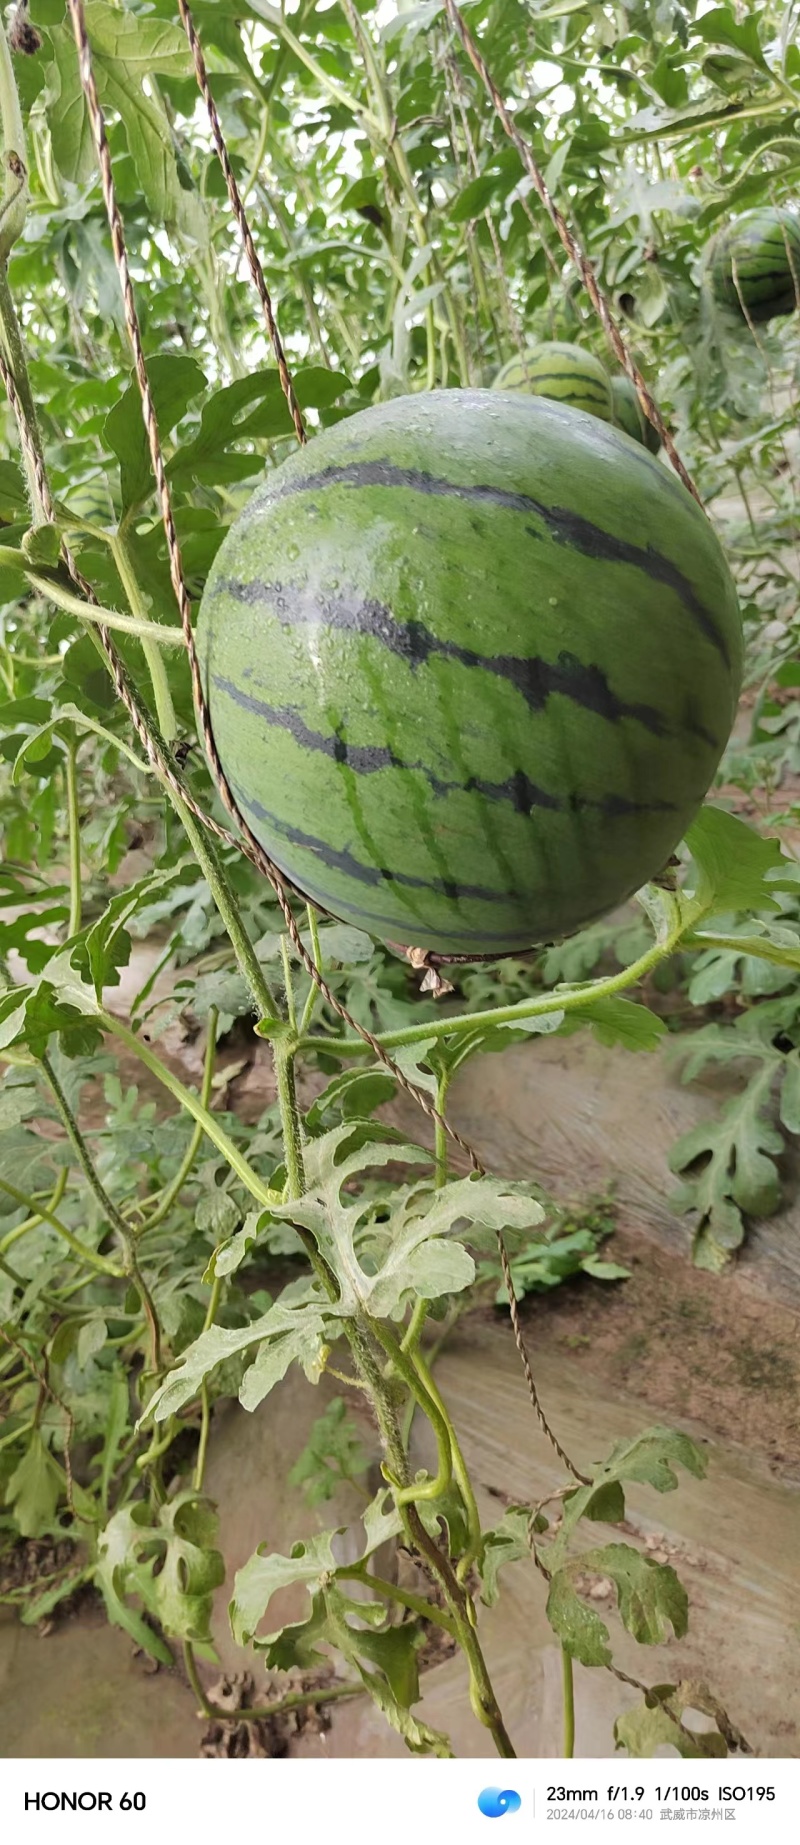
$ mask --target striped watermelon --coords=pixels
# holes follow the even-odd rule
[[[714,237],[707,247],[706,258],[710,271],[714,297],[722,303],[742,309],[742,302],[752,321],[758,322],[793,312],[800,298],[800,221],[787,209],[765,208],[745,212]]]
[[[635,387],[624,373],[611,379],[612,400],[615,424],[633,439],[646,447],[652,454],[659,453],[662,440],[642,409]]]
[[[389,941],[447,953],[489,955],[556,938],[606,913],[665,865],[711,782],[731,727],[741,678],[742,640],[735,591],[713,528],[675,477],[608,425],[541,399],[454,389],[392,400],[331,426],[271,473],[221,544],[207,582],[197,625],[201,670],[217,747],[239,804],[263,845],[295,886],[323,908]]]
[[[586,412],[609,422],[613,421],[610,378],[601,362],[575,345],[563,342],[542,342],[528,352],[509,361],[500,371],[494,381],[494,388],[510,391],[519,391],[548,398]]]

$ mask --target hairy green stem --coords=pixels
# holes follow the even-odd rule
[[[41,454],[41,440],[25,355],[21,331],[9,285],[6,263],[0,259],[0,341],[7,364],[12,374],[28,428],[34,443],[37,454]],[[45,515],[36,474],[26,444],[21,444],[21,454],[32,513],[36,523],[45,523]]]
[[[307,904],[306,911],[311,939],[312,957],[318,970],[322,970],[322,953],[316,912],[311,904]],[[321,996],[316,983],[311,981],[299,1028],[299,1038],[303,1038],[308,1030],[314,1011]]]
[[[11,251],[24,230],[29,200],[25,138],[18,92],[4,25],[0,16],[0,139],[2,143],[2,197],[0,201],[0,342],[39,453],[41,444],[19,323],[9,287],[7,266]],[[34,470],[25,452],[23,458],[34,518],[40,522],[44,516]]]
[[[0,1253],[4,1253],[9,1249],[22,1237],[41,1225],[43,1218],[38,1205],[38,1196],[34,1196],[34,1213],[5,1235],[0,1242]],[[47,1206],[50,1212],[56,1212],[66,1189],[68,1173],[65,1166],[61,1171],[55,1186],[47,1201]]]
[[[198,1122],[207,1136],[226,1160],[235,1174],[258,1203],[267,1206],[282,1203],[281,1195],[271,1190],[261,1178],[197,1096],[187,1089],[137,1035],[115,1016],[100,1009],[97,1019],[102,1029],[116,1037],[129,1049],[173,1096],[180,1106]]]
[[[370,1321],[370,1329],[389,1356],[393,1367],[414,1396],[430,1422],[436,1439],[438,1462],[436,1477],[406,1484],[392,1481],[398,1507],[422,1500],[433,1500],[439,1498],[446,1492],[452,1478],[452,1454],[448,1421],[435,1397],[431,1396],[416,1366],[390,1331],[381,1321]]]
[[[166,743],[172,743],[177,735],[178,728],[164,661],[160,649],[161,637],[155,638],[142,634],[142,646],[151,680],[159,728]],[[127,530],[124,522],[110,539],[111,551],[134,618],[150,626],[134,567]]]
[[[68,824],[70,903],[68,926],[68,938],[72,938],[80,932],[82,920],[82,887],[80,826],[78,804],[77,773],[77,744],[71,737],[67,745],[65,768],[67,818]]]
[[[301,1129],[297,1104],[293,1052],[279,1040],[273,1044],[273,1056],[279,1105],[284,1134],[284,1146],[287,1176],[287,1195],[290,1199],[302,1196],[305,1186]]]
[[[200,1390],[201,1412],[201,1427],[194,1474],[194,1488],[198,1493],[202,1490],[204,1478],[211,1418],[208,1380],[204,1376]],[[219,1305],[222,1291],[222,1277],[215,1277],[213,1284],[202,1331],[207,1332],[214,1323]]]
[[[166,1218],[185,1185],[193,1166],[203,1138],[203,1128],[200,1122],[195,1122],[186,1150],[178,1171],[155,1211],[140,1226],[137,1232],[139,1238],[153,1230]],[[203,1107],[209,1109],[213,1076],[216,1045],[217,1008],[211,1007],[209,1011],[207,1025],[207,1039],[203,1075],[200,1092],[200,1100]]]
[[[636,984],[650,971],[673,952],[690,926],[688,919],[685,924],[674,928],[663,941],[655,943],[640,957],[617,975],[579,985],[551,988],[546,995],[466,1015],[447,1016],[379,1035],[378,1041],[384,1049],[390,1050],[440,1037],[497,1026],[513,1025],[517,1022],[561,1011],[577,1011],[588,1002],[614,994]],[[360,1038],[306,1037],[299,1046],[300,1051],[317,1051],[347,1057],[366,1053],[369,1049]],[[697,919],[696,911],[691,919],[692,925]]]
[[[0,1177],[0,1188],[20,1206],[36,1213],[40,1219],[49,1224],[63,1240],[75,1255],[101,1273],[119,1279],[124,1279],[124,1272],[111,1262],[78,1239],[49,1207],[41,1204],[37,1208],[28,1194],[3,1177]],[[0,1255],[4,1246],[0,1245]]]
[[[265,1721],[288,1710],[311,1706],[315,1707],[339,1700],[366,1695],[365,1686],[358,1681],[343,1682],[306,1691],[290,1692],[266,1706],[250,1708],[245,1707],[232,1710],[218,1708],[209,1699],[202,1686],[197,1670],[194,1649],[188,1640],[182,1649],[188,1681],[203,1714],[208,1720],[215,1719],[225,1723],[254,1722]]]
[[[167,789],[176,811],[183,825],[230,939],[239,970],[249,990],[254,1010],[259,1018],[280,1016],[278,1005],[246,929],[236,895],[225,873],[209,834],[186,806],[171,790]]]
[[[563,1714],[563,1754],[566,1759],[572,1759],[574,1754],[575,1727],[573,1661],[571,1654],[562,1645],[562,1692]]]
[[[427,1363],[418,1348],[413,1353],[412,1363],[430,1399],[435,1403],[446,1425],[448,1433],[452,1470],[462,1498],[467,1517],[468,1535],[467,1545],[458,1562],[456,1571],[459,1581],[464,1581],[475,1560],[480,1556],[483,1546],[481,1520],[468,1470],[455,1431],[444,1402]]]
[[[438,1607],[422,1596],[400,1588],[395,1584],[372,1574],[363,1562],[336,1572],[340,1580],[358,1580],[371,1590],[397,1603],[425,1620],[431,1621],[455,1639],[455,1626],[451,1618]]]
[[[123,1249],[126,1273],[130,1275],[139,1293],[150,1330],[152,1371],[159,1372],[161,1362],[161,1329],[154,1303],[139,1266],[134,1239],[129,1226],[103,1184],[83,1136],[49,1057],[45,1054],[41,1057],[40,1062],[67,1135],[72,1145],[84,1175],[102,1210],[119,1237]]]
[[[87,601],[66,588],[54,578],[48,578],[32,567],[25,565],[23,560],[22,567],[31,585],[43,596],[67,613],[72,614],[94,626],[103,626],[134,636],[157,650],[161,646],[186,649],[181,629],[140,617],[127,615]],[[19,564],[19,554],[14,553],[15,561]]]

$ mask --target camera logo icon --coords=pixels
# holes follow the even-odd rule
[[[495,1787],[484,1788],[478,1797],[477,1805],[484,1816],[492,1818],[501,1817],[519,1810],[521,1803],[521,1796],[515,1791],[510,1789],[502,1790]]]

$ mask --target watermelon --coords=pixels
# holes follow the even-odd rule
[[[633,439],[647,447],[653,455],[661,449],[661,438],[647,417],[640,403],[635,387],[624,373],[611,379],[612,400],[615,424]]]
[[[528,352],[509,361],[500,371],[494,381],[494,388],[510,391],[521,391],[570,405],[609,422],[613,421],[610,378],[601,362],[578,346],[563,342],[542,342]]]
[[[374,405],[326,429],[269,475],[221,543],[205,586],[196,630],[202,681],[220,761],[251,829],[292,884],[322,909],[389,942],[474,957],[513,952],[557,938],[605,914],[663,868],[708,790],[730,731],[740,685],[743,641],[735,591],[714,529],[675,476],[608,424],[548,400],[481,390],[442,390]]]
[[[721,303],[743,310],[742,303],[752,321],[758,322],[793,312],[800,298],[800,221],[791,211],[777,208],[747,210],[711,239],[706,251],[706,262],[715,298]]]

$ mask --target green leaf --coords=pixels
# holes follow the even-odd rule
[[[277,1384],[283,1379],[292,1363],[299,1362],[305,1366],[307,1373],[319,1366],[322,1356],[321,1330],[315,1325],[312,1344],[311,1319],[307,1314],[295,1329],[278,1338],[262,1344],[254,1361],[248,1368],[239,1390],[239,1401],[245,1410],[254,1411]]]
[[[761,47],[757,15],[751,14],[739,22],[730,8],[722,6],[711,10],[693,22],[692,31],[708,44],[725,44],[743,53],[746,59],[766,73],[769,69]]]
[[[114,709],[116,704],[116,695],[107,670],[97,652],[95,645],[88,634],[81,634],[69,647],[63,658],[61,670],[64,682],[64,703],[73,699],[78,706],[86,702],[104,712]]]
[[[343,1399],[334,1397],[314,1424],[307,1443],[288,1476],[289,1485],[302,1487],[310,1504],[317,1505],[330,1499],[341,1480],[359,1480],[365,1474],[370,1458]]]
[[[214,1591],[224,1580],[225,1568],[222,1556],[213,1546],[217,1518],[210,1504],[194,1491],[186,1489],[158,1508],[156,1517],[145,1503],[137,1501],[116,1512],[98,1538],[97,1582],[105,1597],[111,1619],[124,1626],[161,1659],[171,1660],[169,1649],[152,1643],[157,1639],[126,1600],[135,1594],[171,1636],[208,1645]],[[140,1638],[143,1627],[150,1643]]]
[[[660,1494],[676,1490],[679,1484],[675,1468],[681,1466],[696,1478],[702,1479],[708,1470],[705,1452],[687,1434],[657,1424],[630,1439],[625,1438],[615,1445],[609,1457],[595,1473],[594,1484],[612,1479],[650,1485]]]
[[[104,427],[104,439],[119,461],[122,512],[136,510],[154,490],[149,445],[143,418],[139,386],[134,376],[119,401],[107,416]],[[148,374],[162,443],[184,416],[189,404],[205,387],[205,376],[197,361],[190,357],[177,354],[158,354],[148,359]]]
[[[252,1644],[264,1651],[268,1670],[308,1669],[321,1661],[323,1644],[345,1659],[413,1752],[450,1754],[447,1740],[414,1717],[410,1708],[420,1697],[416,1653],[421,1637],[414,1621],[395,1626],[383,1602],[349,1598],[339,1572],[365,1562],[381,1545],[400,1533],[401,1521],[383,1488],[363,1515],[365,1537],[353,1564],[338,1567],[333,1544],[345,1529],[329,1530],[294,1545],[289,1556],[256,1553],[236,1574],[230,1612],[232,1632],[237,1645]],[[310,1597],[310,1611],[304,1619],[262,1637],[257,1631],[278,1591],[304,1586]],[[369,1586],[368,1574],[361,1578]]]
[[[717,1702],[703,1685],[685,1681],[676,1686],[666,1685],[654,1686],[643,1702],[616,1720],[614,1730],[616,1747],[625,1749],[631,1758],[651,1757],[662,1747],[672,1747],[684,1759],[723,1758],[729,1753],[725,1731],[731,1732],[729,1721]],[[689,1728],[682,1722],[687,1711],[695,1711],[712,1717],[719,1727],[712,1731]]]
[[[697,1478],[705,1477],[706,1459],[702,1450],[685,1434],[657,1424],[631,1439],[618,1442],[605,1461],[592,1469],[590,1481],[569,1491],[564,1497],[561,1527],[557,1537],[541,1547],[541,1557],[551,1571],[567,1562],[570,1540],[581,1518],[594,1522],[619,1523],[625,1516],[624,1487],[630,1482],[649,1485],[660,1493],[676,1490],[678,1482],[675,1470],[679,1464]]]
[[[615,995],[592,998],[590,991],[579,1009],[566,1013],[559,1034],[567,1036],[588,1022],[599,1041],[608,1047],[619,1044],[632,1051],[655,1050],[668,1029],[665,1020],[644,1006]]]
[[[608,1665],[611,1659],[608,1630],[594,1611],[585,1606],[576,1579],[582,1580],[587,1575],[609,1578],[616,1587],[619,1613],[625,1627],[640,1644],[663,1644],[670,1636],[670,1627],[678,1639],[686,1632],[688,1620],[688,1598],[672,1566],[656,1563],[628,1545],[614,1543],[582,1553],[554,1573],[547,1605],[548,1619],[568,1652],[586,1665]]]
[[[105,1319],[100,1316],[94,1316],[81,1324],[76,1347],[76,1361],[79,1370],[83,1371],[95,1356],[103,1350],[108,1334],[108,1327]]]
[[[273,1597],[279,1590],[300,1584],[312,1591],[336,1573],[337,1565],[333,1550],[334,1540],[343,1534],[345,1527],[337,1527],[294,1544],[288,1557],[277,1553],[264,1554],[261,1547],[236,1574],[230,1612],[232,1631],[236,1644],[247,1645],[252,1641]],[[362,1516],[363,1539],[357,1547],[358,1555],[351,1562],[363,1562],[402,1530],[402,1521],[388,1489],[382,1486]],[[266,1648],[274,1636],[268,1636],[255,1643]]]
[[[17,1212],[20,1207],[1,1187],[4,1177],[17,1188],[28,1192],[51,1189],[55,1181],[55,1169],[53,1159],[54,1146],[41,1136],[21,1126],[12,1126],[0,1134],[0,1217]]]
[[[55,524],[43,524],[32,527],[22,538],[22,550],[25,560],[38,568],[55,569],[59,561],[61,540],[58,528]]]
[[[779,909],[778,890],[793,887],[789,864],[777,839],[762,836],[743,821],[719,808],[705,805],[687,832],[686,840],[696,867],[695,899],[707,911],[775,910]]]
[[[0,458],[0,518],[11,524],[21,518],[29,518],[29,504],[23,476],[19,467],[14,460]]]
[[[110,1487],[123,1439],[129,1426],[129,1390],[128,1381],[121,1369],[115,1368],[108,1385],[107,1409],[100,1460],[99,1489],[103,1509],[107,1510]]]
[[[481,1599],[487,1605],[495,1605],[500,1595],[499,1572],[506,1564],[530,1557],[531,1551],[529,1538],[530,1508],[523,1506],[513,1506],[508,1508],[498,1526],[484,1534],[484,1545],[481,1569],[482,1583]]]
[[[800,1134],[800,1051],[794,1050],[785,1059],[780,1096],[780,1116],[784,1126],[791,1133]]]
[[[309,1144],[306,1150],[307,1192],[300,1198],[270,1210],[272,1219],[298,1224],[310,1231],[339,1283],[340,1298],[330,1311],[340,1317],[362,1311],[381,1318],[395,1315],[410,1296],[431,1300],[466,1288],[475,1276],[474,1262],[461,1242],[450,1240],[456,1225],[471,1226],[470,1239],[477,1247],[497,1228],[525,1229],[542,1221],[544,1212],[523,1186],[475,1176],[434,1189],[429,1178],[404,1187],[394,1186],[389,1214],[378,1217],[363,1196],[352,1197],[352,1188],[368,1169],[383,1167],[388,1162],[429,1163],[429,1155],[422,1149],[384,1138],[386,1130],[344,1124]]]
[[[184,34],[178,25],[134,14],[100,0],[88,0],[85,11],[99,101],[120,116],[137,177],[150,212],[162,224],[174,226],[201,243],[205,237],[204,210],[183,163],[178,157],[176,139],[154,80],[160,75],[185,75],[191,71],[190,51]],[[64,177],[79,187],[86,184],[96,167],[90,122],[82,88],[73,34],[69,28],[53,24],[47,32],[54,58],[48,72],[48,112],[56,161]]]
[[[198,1394],[202,1384],[220,1364],[255,1345],[265,1345],[270,1354],[275,1351],[274,1370],[270,1370],[273,1358],[264,1356],[256,1400],[260,1402],[294,1358],[303,1357],[310,1369],[316,1364],[321,1350],[324,1315],[319,1306],[301,1302],[296,1306],[284,1305],[283,1298],[245,1327],[227,1329],[216,1325],[203,1332],[182,1354],[179,1363],[158,1387],[149,1401],[147,1414],[162,1422]],[[241,1388],[246,1394],[250,1372],[246,1370]],[[284,1356],[287,1360],[282,1372],[280,1368]]]
[[[546,1608],[547,1619],[560,1640],[566,1652],[586,1666],[608,1666],[612,1661],[608,1629],[595,1610],[586,1606],[577,1593],[567,1567],[554,1573],[550,1586]]]
[[[217,1240],[230,1237],[241,1221],[242,1213],[240,1207],[229,1192],[214,1185],[199,1199],[195,1214],[195,1224],[202,1233],[209,1233]]]
[[[706,1161],[700,1173],[688,1175],[671,1200],[674,1210],[695,1215],[693,1258],[696,1265],[719,1273],[744,1238],[744,1216],[761,1217],[772,1215],[780,1205],[782,1192],[780,1176],[773,1156],[783,1152],[783,1138],[766,1113],[775,1077],[775,1057],[752,1077],[741,1094],[729,1100],[717,1117],[698,1123],[678,1140],[668,1154],[671,1171],[687,1173],[701,1157]]]
[[[397,1089],[396,1079],[380,1067],[369,1070],[354,1068],[338,1073],[313,1103],[306,1118],[308,1130],[311,1134],[322,1132],[326,1117],[335,1121],[368,1120],[380,1105],[393,1099]]]
[[[47,117],[55,161],[64,178],[79,188],[86,184],[95,170],[95,151],[90,121],[81,82],[74,36],[70,28],[53,23],[47,35],[54,59],[47,72]]]
[[[273,1596],[280,1590],[299,1585],[318,1586],[325,1577],[334,1575],[337,1566],[333,1551],[333,1541],[342,1529],[324,1531],[307,1540],[301,1540],[294,1544],[288,1557],[277,1553],[263,1554],[259,1549],[235,1575],[233,1596],[229,1611],[234,1642],[240,1646],[246,1646],[255,1640],[256,1631],[266,1614]],[[255,1644],[266,1645],[267,1641],[259,1639]]]
[[[52,1457],[40,1430],[36,1428],[31,1432],[28,1448],[6,1484],[5,1503],[12,1511],[18,1532],[22,1538],[39,1538],[58,1531],[57,1509],[64,1492],[64,1475]]]
[[[193,481],[214,486],[247,479],[264,470],[264,457],[250,446],[255,441],[272,441],[292,434],[292,425],[277,370],[273,367],[234,381],[213,393],[203,406],[199,431],[192,441],[183,444],[173,457],[169,467],[170,479],[187,483]],[[302,409],[322,407],[335,401],[348,387],[349,382],[343,373],[330,371],[321,366],[300,367],[292,378]]]

